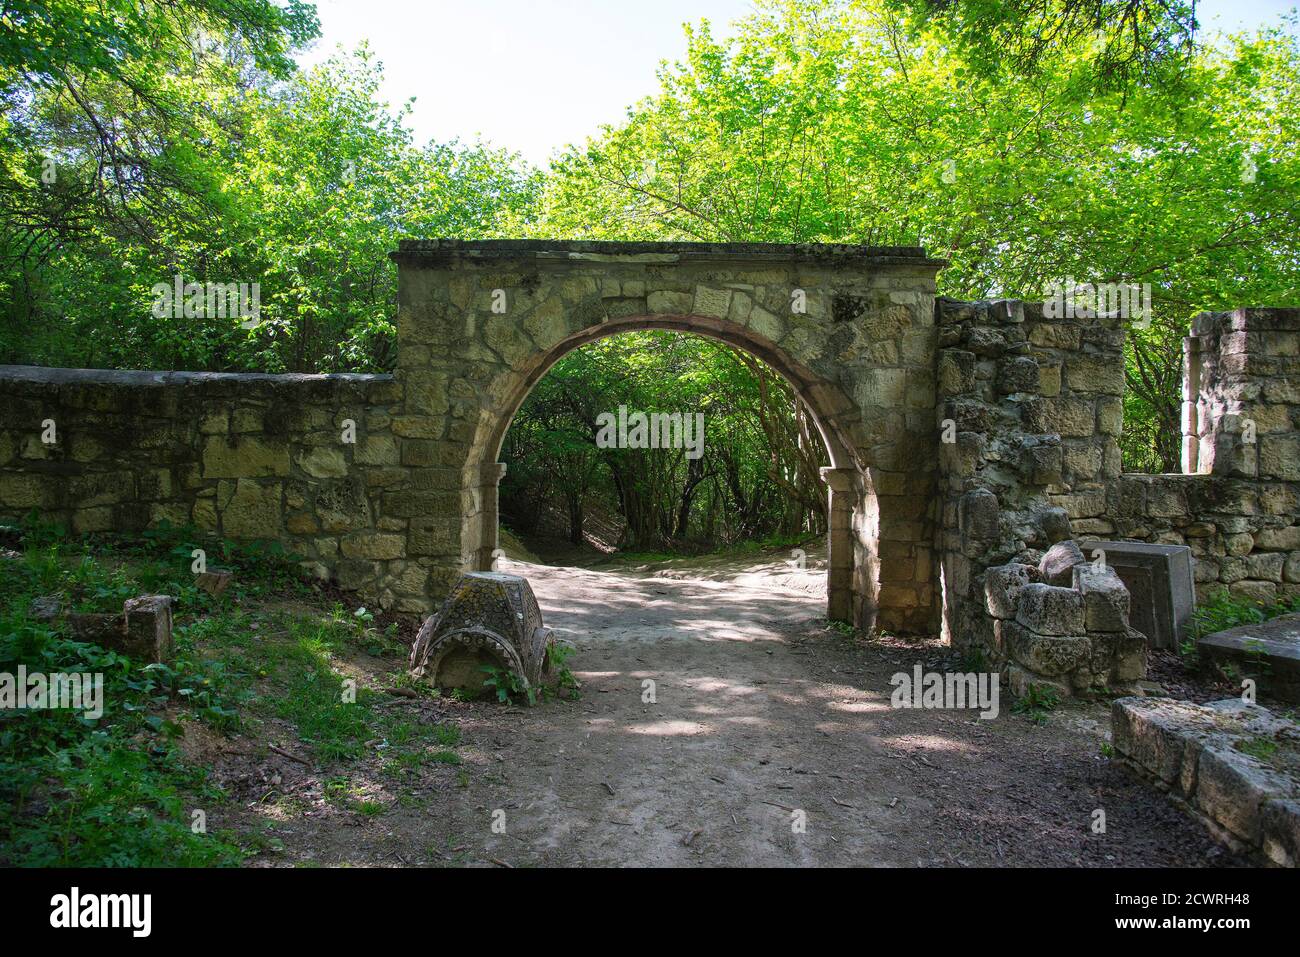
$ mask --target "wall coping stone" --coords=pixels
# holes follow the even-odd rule
[[[132,386],[156,386],[198,384],[209,382],[264,382],[276,384],[287,384],[330,381],[363,383],[395,381],[392,374],[337,373],[320,374],[288,373],[284,374],[86,369],[16,365],[0,365],[0,379],[49,384],[98,384]]]
[[[402,265],[432,267],[460,262],[536,260],[540,262],[583,262],[659,264],[726,261],[741,265],[763,262],[797,262],[844,268],[862,266],[908,266],[925,267],[936,271],[948,264],[946,260],[930,258],[922,247],[894,247],[830,244],[572,241],[552,240],[435,240],[400,240],[398,250],[390,253],[390,259]]]

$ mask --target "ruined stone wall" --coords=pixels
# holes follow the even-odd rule
[[[1123,474],[1110,489],[1108,511],[1112,527],[1095,529],[1116,537],[1154,543],[1187,545],[1192,551],[1199,600],[1225,589],[1238,599],[1268,602],[1300,596],[1300,309],[1245,309],[1198,315],[1186,344],[1183,422],[1183,465],[1192,474],[1170,475]]]
[[[940,563],[945,636],[955,644],[995,649],[994,619],[985,608],[984,575],[987,568],[1013,561],[1036,567],[1046,549],[1058,541],[1104,529],[1108,488],[1120,472],[1118,438],[1122,424],[1123,332],[1118,319],[1045,319],[1042,304],[1011,301],[968,303],[939,299],[935,308],[939,332],[937,429],[940,435],[940,510],[936,548]]]
[[[413,470],[402,465],[390,424],[401,393],[393,377],[378,375],[263,375],[132,372],[0,366],[0,518],[17,519],[34,510],[76,533],[141,530],[164,520],[236,540],[278,540],[305,559],[316,574],[414,612],[437,542],[426,541],[392,497],[413,486]],[[355,423],[355,443],[344,441],[346,419]]]

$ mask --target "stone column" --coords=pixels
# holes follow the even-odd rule
[[[488,463],[480,469],[480,484],[477,491],[480,504],[478,519],[480,526],[477,538],[479,544],[472,561],[473,569],[479,571],[493,571],[493,554],[499,546],[499,484],[506,471],[507,466],[503,463]]]
[[[855,555],[852,524],[854,509],[858,495],[855,487],[856,469],[827,467],[820,470],[821,477],[828,487],[828,558],[827,617],[832,620],[853,622],[854,618],[853,599],[853,582]]]
[[[1199,462],[1200,440],[1198,406],[1201,384],[1201,339],[1195,335],[1183,339],[1184,355],[1183,383],[1182,387],[1183,395],[1181,425],[1182,436],[1181,467],[1183,474],[1195,474],[1199,472]]]

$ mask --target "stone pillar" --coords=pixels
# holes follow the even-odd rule
[[[476,496],[480,505],[478,513],[479,531],[475,539],[479,544],[472,558],[472,569],[478,571],[493,571],[493,555],[499,546],[499,485],[508,467],[503,463],[489,463],[480,468],[480,482]]]
[[[1184,362],[1182,391],[1183,395],[1181,425],[1182,436],[1181,467],[1183,474],[1196,474],[1199,470],[1199,449],[1200,443],[1198,406],[1201,384],[1201,365],[1200,338],[1195,336],[1184,337]]]
[[[1193,337],[1198,339],[1199,400],[1198,427],[1200,434],[1198,472],[1219,476],[1289,482],[1300,481],[1300,434],[1295,427],[1300,401],[1300,309],[1259,309],[1199,314],[1193,321]]]
[[[821,477],[828,487],[828,554],[827,617],[832,620],[853,622],[854,618],[853,585],[855,561],[855,549],[853,535],[853,514],[858,497],[855,469],[827,467],[820,470]]]

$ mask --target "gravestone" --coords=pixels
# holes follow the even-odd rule
[[[1131,594],[1130,625],[1147,636],[1149,648],[1177,650],[1185,638],[1195,602],[1191,549],[1186,546],[1100,540],[1079,542],[1085,556],[1091,559],[1096,548],[1105,551],[1105,563],[1114,569]]]

